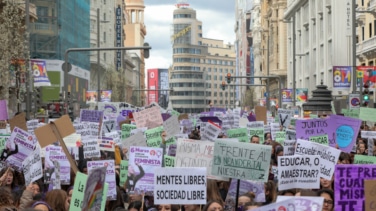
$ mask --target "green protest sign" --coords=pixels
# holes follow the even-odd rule
[[[126,160],[121,160],[120,167],[120,184],[118,184],[122,187],[127,179],[128,171],[128,161]]]
[[[344,116],[355,118],[359,118],[360,110],[361,109],[341,109],[341,113],[345,115]]]
[[[162,139],[161,135],[163,131],[163,126],[158,126],[160,127],[154,127],[156,128],[149,129],[145,131],[145,135],[147,140],[147,146],[150,147],[160,147],[161,141],[162,143]]]
[[[124,140],[129,137],[130,137],[131,130],[138,128],[135,126],[137,125],[126,124],[122,124],[121,131],[121,139]]]
[[[286,132],[284,131],[278,131],[275,133],[276,135],[275,141],[281,144],[283,144],[283,143],[286,139]]]
[[[82,210],[82,205],[84,197],[85,187],[86,189],[86,184],[88,176],[87,175],[80,172],[77,172],[75,179],[73,191],[70,205],[69,210]]]
[[[260,143],[261,144],[265,143],[264,142],[264,128],[250,128],[249,131],[250,133],[249,134],[251,138],[253,135],[257,135],[259,137]]]
[[[106,206],[107,196],[109,186],[108,183],[105,182],[104,185],[102,198],[101,205],[101,209],[99,210],[104,211]]]
[[[164,167],[174,167],[175,161],[175,157],[166,155],[164,155]]]
[[[354,158],[354,164],[376,164],[376,158],[375,156],[359,155],[355,155]]]
[[[227,134],[228,138],[236,138],[240,141],[238,142],[247,142],[247,143],[249,142],[249,138],[247,134],[248,132],[246,128],[236,128],[238,129],[233,129],[227,130]]]
[[[243,179],[262,182],[266,182],[268,178],[272,147],[270,145],[266,145],[246,143],[229,141],[225,140],[217,139],[214,144],[214,152],[213,163],[211,171],[212,175],[230,178]]]
[[[179,117],[180,115],[180,113],[175,110],[171,110],[171,115],[173,115]]]
[[[327,133],[326,135],[312,136],[309,137],[309,141],[321,144],[329,146],[327,145],[329,145],[329,141]]]
[[[368,121],[375,122],[376,116],[376,109],[374,108],[368,108],[360,107],[359,119],[360,119],[364,121]]]

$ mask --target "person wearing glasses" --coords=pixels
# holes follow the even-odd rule
[[[332,190],[328,189],[322,189],[317,192],[317,196],[323,197],[324,199],[324,201],[322,210],[325,211],[333,211],[334,209],[334,192]]]

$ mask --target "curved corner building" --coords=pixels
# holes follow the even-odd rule
[[[174,110],[183,113],[199,113],[209,109],[209,104],[218,107],[226,107],[233,103],[233,93],[228,89],[222,92],[221,84],[228,72],[234,73],[235,65],[235,53],[233,44],[224,45],[222,40],[211,39],[202,37],[202,22],[196,19],[196,11],[184,4],[184,6],[177,6],[173,13],[173,22],[171,39],[173,50],[173,64],[170,73],[170,86],[174,90],[170,95],[171,102]]]

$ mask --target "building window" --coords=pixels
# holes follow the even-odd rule
[[[198,25],[198,29],[201,30],[202,30],[202,25]]]
[[[198,41],[198,45],[202,45],[202,41]]]
[[[373,37],[372,36],[372,23],[369,23],[369,38]]]
[[[202,33],[199,33],[198,36],[199,37],[201,38],[202,37]]]
[[[48,7],[46,7],[38,6],[37,9],[37,14],[38,18],[37,22],[40,23],[48,23]]]
[[[362,28],[362,42],[364,39],[364,25]]]
[[[106,53],[103,53],[104,62],[105,61],[106,61],[107,56]]]
[[[106,42],[106,32],[103,32],[103,41]]]

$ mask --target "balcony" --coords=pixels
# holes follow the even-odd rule
[[[370,55],[375,54],[376,44],[376,37],[373,37],[369,39],[357,44],[356,52],[357,56],[360,56],[361,54],[365,56],[372,56]]]
[[[32,22],[37,19],[37,15],[36,8],[35,4],[30,3],[29,5],[29,9],[30,21]],[[25,1],[23,0],[24,1],[19,1],[19,8],[24,11],[25,11]]]

